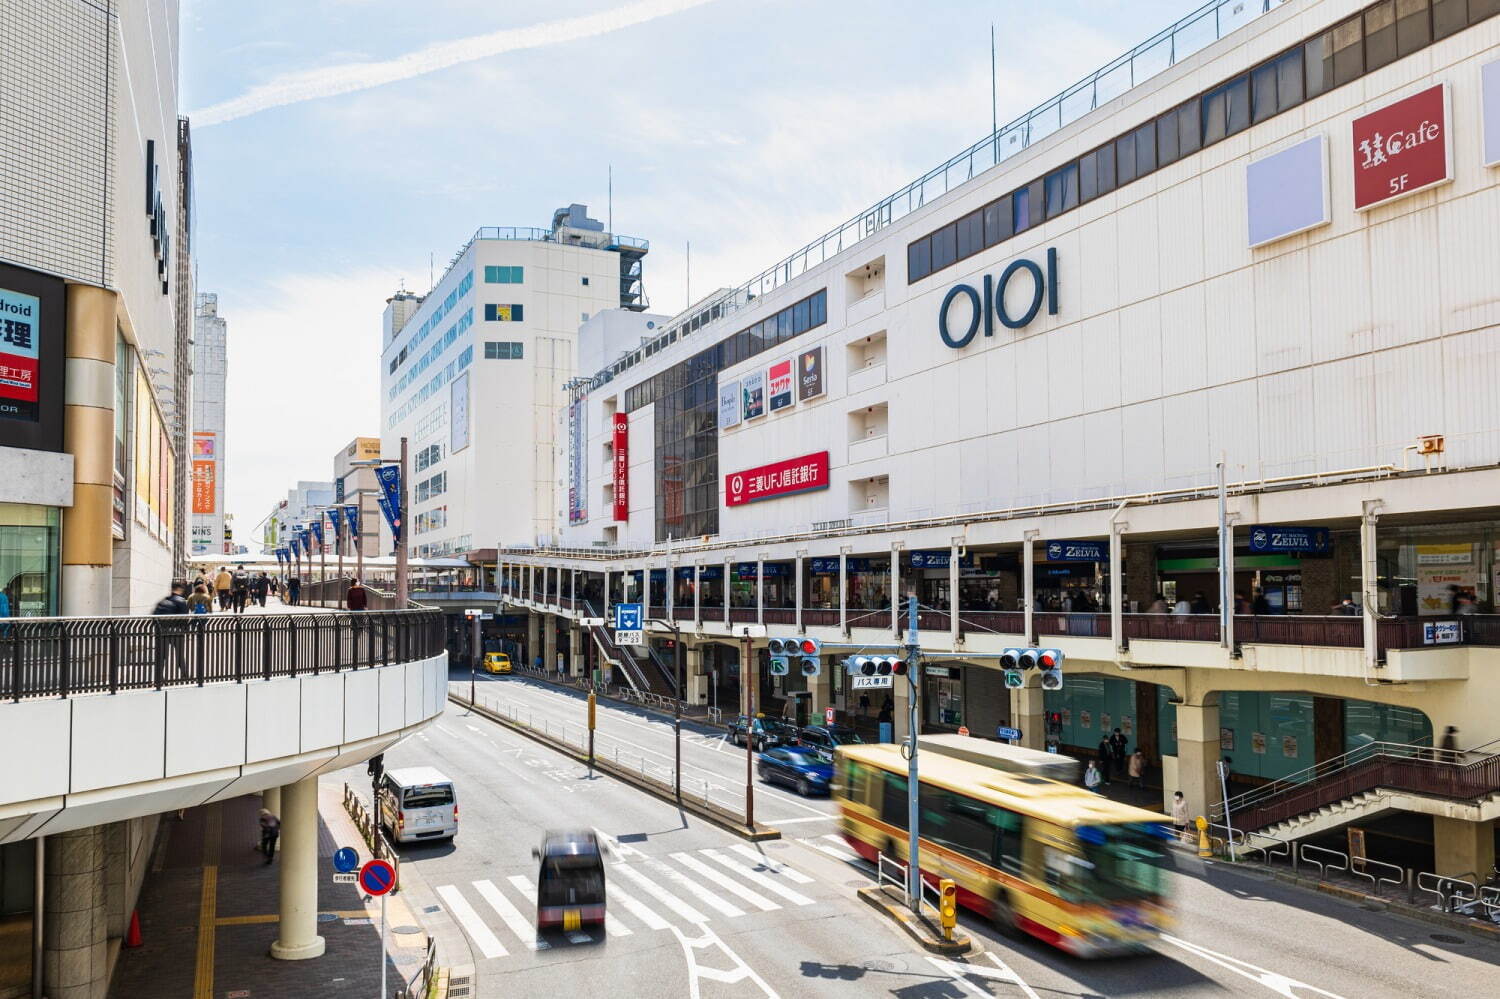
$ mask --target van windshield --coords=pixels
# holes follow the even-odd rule
[[[436,807],[454,804],[453,786],[446,784],[415,785],[406,789],[402,799],[404,807],[409,808]]]
[[[543,906],[599,904],[603,902],[605,885],[602,862],[596,853],[591,855],[547,857],[542,861],[538,904]]]

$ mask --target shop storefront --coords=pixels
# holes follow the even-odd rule
[[[765,578],[764,607],[794,607],[795,591],[795,582],[792,563],[764,562]],[[757,606],[758,563],[734,563],[731,584],[731,607],[753,608]]]
[[[59,570],[59,511],[53,507],[19,504],[0,504],[0,617],[54,616],[58,614]]]
[[[1429,526],[1382,528],[1378,540],[1381,612],[1407,615],[1436,616],[1473,613],[1494,613],[1500,586],[1500,526],[1492,522],[1472,522]]]
[[[965,724],[964,712],[963,667],[956,665],[928,665],[923,667],[923,680],[922,703],[924,728],[929,731],[956,731]]]

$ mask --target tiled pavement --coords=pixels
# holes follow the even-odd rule
[[[327,941],[325,955],[308,961],[278,961],[268,956],[277,932],[276,902],[280,858],[268,866],[257,849],[260,796],[252,795],[188,810],[180,821],[172,814],[165,815],[139,905],[143,946],[121,951],[109,996],[113,999],[234,997],[240,999],[358,996],[379,995],[380,968],[379,901],[366,902],[355,885],[333,884],[331,855],[339,845],[352,845],[368,856],[342,807],[342,785],[326,782],[320,789],[319,868],[320,935]],[[391,992],[415,971],[425,955],[426,939],[405,899],[397,894],[388,903],[389,941],[388,988]]]

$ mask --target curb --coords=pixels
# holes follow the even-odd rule
[[[955,931],[955,938],[951,941],[943,939],[926,918],[917,916],[902,904],[897,904],[894,894],[885,887],[868,886],[857,890],[857,894],[862,901],[894,921],[914,940],[929,952],[952,956],[963,955],[971,950],[972,940],[960,931]]]
[[[726,830],[750,842],[758,842],[781,839],[780,830],[759,824],[753,829],[747,829],[739,816],[716,806],[704,804],[685,797],[679,800],[671,787],[623,768],[615,766],[612,762],[596,756],[593,763],[594,769],[632,786]],[[448,700],[574,760],[586,764],[589,758],[576,747],[533,730],[495,713],[482,705],[473,703],[450,692]]]

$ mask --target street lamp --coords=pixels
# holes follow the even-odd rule
[[[680,801],[682,792],[681,733],[682,709],[684,697],[683,647],[680,629],[674,623],[656,619],[648,619],[646,623],[660,626],[672,632],[674,639],[674,663],[676,676],[677,696],[674,702],[675,796]]]
[[[396,603],[398,609],[405,609],[408,603],[409,586],[408,579],[408,532],[406,528],[408,499],[408,438],[404,436],[400,438],[400,450],[398,459],[383,458],[351,461],[350,466],[377,467],[395,463],[399,466],[398,487],[398,502],[396,530]]]

